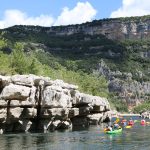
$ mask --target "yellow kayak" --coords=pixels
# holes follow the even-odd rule
[[[132,126],[126,126],[126,128],[132,128]]]

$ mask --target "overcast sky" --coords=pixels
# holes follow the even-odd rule
[[[82,23],[96,19],[100,19],[114,17],[136,16],[149,15],[150,13],[150,0],[4,0],[1,2],[0,9],[0,28],[4,28],[9,27],[15,25],[30,25],[51,26],[60,25],[77,24]]]

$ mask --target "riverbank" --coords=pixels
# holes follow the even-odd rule
[[[140,114],[128,113],[120,113],[116,111],[112,111],[111,113],[111,117],[116,117],[120,118],[125,117],[133,117],[131,116],[137,117],[141,117],[141,115]]]
[[[119,114],[120,117],[131,117],[129,116],[133,117],[131,116],[137,117],[141,117],[141,115],[139,114]]]

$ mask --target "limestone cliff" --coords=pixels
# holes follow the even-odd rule
[[[60,129],[64,129],[68,128],[72,126],[87,126],[91,124],[98,124],[110,118],[108,111],[111,109],[108,102],[107,99],[82,93],[77,90],[77,86],[65,83],[61,80],[56,80],[54,81],[47,77],[38,76],[32,75],[14,75],[12,76],[0,76],[0,126],[1,132],[20,132],[42,130],[42,131]]]
[[[94,21],[90,23],[84,23],[86,24],[68,26],[64,27],[59,30],[57,29],[59,28],[53,28],[53,27],[48,30],[47,29],[47,33],[54,33],[58,35],[69,35],[77,33],[82,33],[92,35],[98,35],[102,34],[106,36],[107,38],[115,40],[134,39],[148,39],[150,36],[150,25],[149,27],[150,21],[150,17],[145,18],[141,17],[137,17],[132,20],[132,17],[130,20],[129,18],[123,19],[118,18],[114,19],[107,19]]]
[[[115,40],[119,40],[132,39],[149,39],[150,37],[150,16],[143,16],[141,17],[119,18],[114,18],[98,20],[94,20],[94,21],[81,24],[64,26],[60,26],[48,27],[42,28],[38,26],[24,26],[24,31],[26,31],[19,36],[23,37],[27,35],[25,34],[28,32],[33,32],[36,34],[40,32],[47,33],[45,34],[60,36],[71,35],[79,33],[90,35],[103,35],[110,39]],[[15,26],[15,28],[13,30],[15,29],[15,33],[17,35],[20,31],[20,26]],[[8,31],[9,33],[9,29],[7,30],[6,28],[6,32]]]

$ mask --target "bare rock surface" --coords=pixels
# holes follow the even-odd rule
[[[48,77],[45,77],[33,75],[29,74],[31,75],[26,75],[0,76],[0,123],[1,129],[3,133],[10,132],[22,132],[22,131],[26,132],[30,131],[43,130],[43,131],[48,130],[67,129],[73,126],[86,126],[92,124],[99,124],[107,118],[106,112],[110,110],[110,106],[106,98],[85,94],[78,91],[78,86],[66,83],[61,80],[52,80]]]

